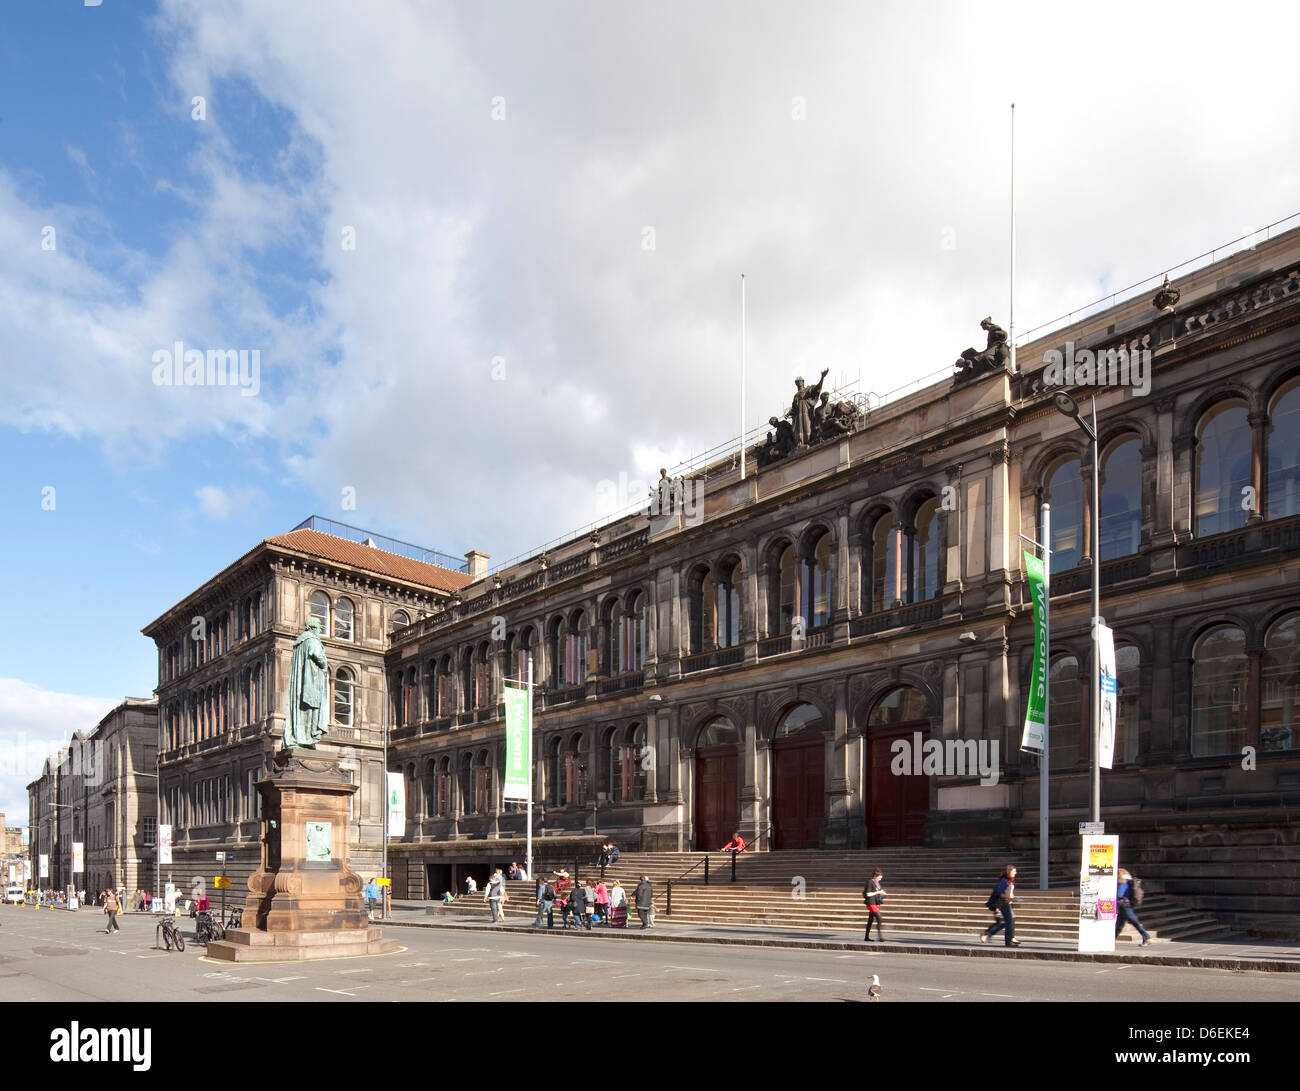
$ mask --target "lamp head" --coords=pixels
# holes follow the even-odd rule
[[[1074,399],[1067,393],[1063,391],[1059,391],[1053,395],[1054,403],[1057,409],[1065,415],[1077,419],[1079,414],[1078,406]]]

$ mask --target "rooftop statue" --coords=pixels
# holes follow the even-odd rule
[[[953,366],[957,371],[956,381],[963,382],[1005,367],[1010,358],[1010,349],[1006,331],[986,317],[979,325],[988,332],[986,350],[980,351],[972,347],[964,350]]]
[[[285,750],[300,747],[315,749],[318,740],[326,734],[328,722],[327,694],[328,690],[328,665],[321,637],[320,620],[314,616],[308,619],[306,627],[294,643],[289,680],[285,724],[281,748]]]

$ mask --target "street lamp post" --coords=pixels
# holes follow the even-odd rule
[[[1091,822],[1100,822],[1100,646],[1099,631],[1102,623],[1099,603],[1100,573],[1099,525],[1101,516],[1099,492],[1099,460],[1095,397],[1091,399],[1092,419],[1091,424],[1080,415],[1078,405],[1070,395],[1062,391],[1055,394],[1053,398],[1056,408],[1074,421],[1085,432],[1090,442],[1092,467],[1092,516],[1091,520],[1092,586],[1092,616],[1091,783]]]

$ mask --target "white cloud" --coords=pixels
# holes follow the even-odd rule
[[[0,791],[0,808],[10,826],[27,825],[28,805],[26,786],[40,776],[44,761],[68,744],[73,732],[79,730],[88,735],[106,714],[121,702],[121,698],[101,698],[55,692],[12,678],[0,678]]]
[[[223,521],[234,512],[245,512],[261,503],[265,498],[261,490],[253,486],[241,488],[226,488],[210,485],[204,485],[195,490],[195,496],[199,503],[202,514],[212,520]]]

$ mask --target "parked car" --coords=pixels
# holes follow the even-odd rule
[[[22,904],[25,898],[25,894],[21,886],[11,885],[6,888],[4,899],[6,903]]]

